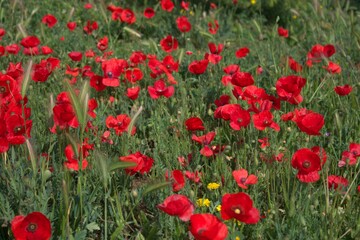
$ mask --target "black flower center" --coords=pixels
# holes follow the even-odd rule
[[[30,223],[27,228],[27,231],[34,233],[37,229],[38,228],[37,224],[33,223]]]

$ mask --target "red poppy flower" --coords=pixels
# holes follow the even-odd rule
[[[331,189],[337,190],[338,188],[340,191],[344,191],[347,186],[348,186],[349,182],[346,178],[339,176],[333,175],[329,175],[328,178],[328,188]]]
[[[105,51],[108,47],[108,37],[106,36],[102,38],[98,41],[97,46],[97,48],[101,51]]]
[[[56,17],[50,14],[45,15],[42,19],[42,23],[46,24],[49,28],[51,28],[56,25],[57,21]]]
[[[214,23],[210,22],[208,24],[208,29],[209,33],[214,35],[215,34],[216,34],[219,28],[219,24],[217,20],[214,20]]]
[[[340,74],[341,72],[341,67],[337,64],[330,61],[328,62],[328,66],[323,66],[324,70],[325,68],[329,73],[334,74]]]
[[[177,194],[173,194],[165,199],[163,203],[157,205],[158,208],[164,212],[171,216],[175,216],[179,217],[180,220],[185,221],[189,221],[189,220],[195,209],[194,205],[186,196]]]
[[[83,29],[86,33],[90,35],[93,31],[98,29],[98,23],[95,21],[92,22],[92,23],[88,20],[86,25],[85,25]]]
[[[127,92],[126,96],[130,99],[133,100],[137,99],[140,91],[140,86],[136,86],[136,87],[129,88],[128,87]]]
[[[174,94],[174,87],[172,86],[166,86],[164,80],[160,79],[161,80],[157,80],[154,84],[154,86],[148,86],[148,91],[152,99],[157,99],[162,96],[166,96],[164,97],[169,98]]]
[[[189,32],[191,30],[191,26],[192,27],[190,22],[189,22],[187,17],[185,16],[181,16],[176,19],[176,23],[179,30],[180,31],[186,33],[184,32]]]
[[[35,36],[29,36],[24,38],[23,38],[20,43],[24,48],[32,48],[37,47],[41,43],[39,39]]]
[[[171,181],[172,183],[172,188],[173,192],[177,192],[181,190],[185,185],[185,179],[183,174],[182,171],[178,170],[172,170],[170,177],[168,172],[166,172],[165,176],[167,181]]]
[[[271,112],[269,111],[263,111],[261,112],[252,116],[252,117],[255,128],[262,131],[263,130],[267,127],[273,128],[275,131],[279,131],[280,129],[279,125],[277,123],[273,122],[273,116]]]
[[[149,7],[145,9],[143,14],[145,18],[151,19],[152,18],[155,16],[155,12],[153,8]]]
[[[68,54],[69,58],[73,61],[81,61],[82,59],[82,53],[80,52],[74,51],[72,52],[71,52]]]
[[[117,115],[116,118],[111,115],[106,118],[106,126],[109,128],[113,128],[115,131],[116,135],[120,136],[124,133],[122,132],[129,132],[129,130],[128,128],[131,121],[131,118],[126,114],[119,114],[121,115]],[[136,127],[134,125],[130,132],[131,135],[134,135],[136,131]]]
[[[250,124],[251,118],[251,117],[248,111],[241,109],[234,112],[234,113],[230,115],[230,127],[235,130],[239,130],[246,127]]]
[[[227,226],[222,222],[215,216],[211,214],[207,213],[202,213],[204,214],[195,214],[190,217],[190,223],[189,230],[196,240],[223,240],[227,238],[228,232]]]
[[[201,177],[200,179],[201,175],[203,174],[197,171],[193,172],[187,171],[185,171],[185,177],[190,180],[194,182],[194,183],[198,183],[201,181]]]
[[[1,46],[0,44],[0,56],[1,56],[5,55],[5,51],[6,51],[4,46]],[[1,37],[0,39],[1,41]]]
[[[131,62],[132,63],[137,65],[138,64],[142,63],[146,61],[147,57],[142,51],[136,51],[132,53],[129,59]]]
[[[137,82],[138,81],[139,81],[143,78],[143,74],[141,70],[138,68],[132,68],[134,69],[129,69],[125,71],[125,77],[129,82],[133,84]]]
[[[246,47],[244,47],[239,49],[238,49],[235,54],[236,58],[241,58],[245,57],[249,54],[250,50]]]
[[[270,146],[270,144],[268,140],[270,140],[266,137],[265,137],[261,139],[258,139],[258,142],[261,143],[260,149],[261,148],[265,148],[269,146]]]
[[[187,11],[189,10],[189,8],[190,2],[182,1],[181,0],[181,4],[180,4],[183,9]]]
[[[15,80],[10,76],[5,74],[6,75],[1,75],[0,73],[0,98],[2,102],[4,102],[11,98],[17,90],[18,86]]]
[[[288,38],[289,34],[288,35],[288,30],[282,27],[278,27],[278,35],[285,38]]]
[[[178,42],[176,38],[170,35],[166,36],[168,37],[163,38],[160,42],[161,48],[166,52],[170,52],[177,49],[178,47]]]
[[[302,149],[297,150],[294,154],[292,158],[291,163],[293,167],[294,168],[298,170],[298,172],[296,176],[301,182],[309,183],[310,182],[315,182],[319,180],[321,175],[317,172],[321,170],[322,162],[321,158],[320,157],[314,150],[306,148],[302,148]],[[324,151],[322,148],[322,152],[324,153]]]
[[[309,135],[320,135],[319,131],[320,131],[324,124],[324,118],[321,114],[305,109],[295,109],[295,113],[293,118],[292,119],[297,125],[299,129]]]
[[[1,28],[0,29],[0,41],[2,38],[6,33],[5,29]]]
[[[291,70],[295,71],[296,72],[301,72],[302,70],[302,65],[297,62],[290,56],[289,58],[288,56],[288,64]]]
[[[79,125],[76,115],[69,98],[68,97],[66,92],[63,92],[59,94],[58,93],[56,105],[54,106],[53,111],[54,125],[51,131],[55,132],[56,127],[59,127],[60,129],[69,128],[67,127],[77,128]]]
[[[121,13],[120,17],[122,22],[129,23],[127,24],[132,24],[136,22],[136,17],[134,13],[131,9],[123,9],[123,11]]]
[[[31,137],[30,134],[32,126],[32,120],[25,120],[22,116],[21,114],[17,114],[13,113],[13,114],[5,118],[6,129],[7,131],[6,138],[9,144],[17,145],[22,144],[27,140],[25,139]]]
[[[50,47],[46,46],[41,46],[41,53],[44,55],[48,55],[52,53],[53,53],[53,51]]]
[[[307,60],[306,64],[310,67],[311,67],[313,63],[317,63],[321,62],[324,57],[327,58],[331,57],[336,51],[334,46],[330,44],[323,46],[319,44],[317,44],[313,46],[311,50],[307,55]]]
[[[197,75],[203,74],[206,71],[209,61],[205,59],[203,60],[197,61],[193,61],[193,62],[189,64],[188,68],[189,72],[190,72]]]
[[[85,9],[91,9],[93,7],[91,3],[86,3],[84,6]]]
[[[192,136],[192,140],[201,144],[204,146],[200,151],[200,154],[204,156],[209,157],[213,155],[214,153],[210,146],[210,144],[213,140],[216,134],[215,132],[210,132],[206,134],[201,136],[196,136],[194,133]]]
[[[252,185],[257,183],[258,179],[255,175],[248,175],[248,171],[244,169],[239,169],[241,170],[236,170],[232,172],[232,174],[239,187],[243,189],[248,189],[248,186],[246,185]]]
[[[352,89],[352,86],[351,86],[347,84],[346,85],[340,86],[336,86],[334,89],[335,92],[340,96],[345,96],[351,93]]]
[[[89,99],[88,104],[88,115],[93,118],[96,118],[96,113],[94,111],[98,106],[98,104],[95,98],[91,99]]]
[[[40,212],[33,212],[25,216],[19,215],[14,217],[11,222],[11,229],[15,239],[18,240],[32,239],[41,240],[49,240],[51,237],[51,224],[48,218]]]
[[[104,73],[103,83],[105,86],[118,87],[120,83],[118,77],[123,73],[124,69],[128,67],[128,65],[127,60],[111,58],[113,59],[106,60],[102,62],[102,69]]]
[[[15,63],[10,62],[5,74],[11,77],[16,81],[19,83],[20,82],[21,82],[24,71],[24,68],[23,70],[21,62],[17,63],[13,64]]]
[[[306,83],[306,79],[303,78],[298,76],[288,76],[284,77],[280,77],[276,83],[276,87],[277,93],[279,96],[281,100],[283,100],[287,101],[291,104],[296,105],[302,102],[303,100],[302,96],[300,94],[302,89]]]
[[[231,83],[236,86],[243,87],[249,86],[253,84],[254,84],[254,80],[251,74],[247,72],[236,72],[232,75],[231,79]]]
[[[67,27],[70,31],[74,31],[77,25],[76,22],[69,22],[67,23]]]
[[[259,65],[256,70],[256,74],[259,75],[261,75],[263,73],[263,69],[262,66]]]
[[[233,219],[243,222],[247,224],[256,224],[260,219],[260,214],[258,209],[253,207],[253,202],[249,195],[245,193],[241,192],[240,193],[230,194],[226,194],[222,197],[221,212],[221,216],[224,220]]]
[[[170,73],[175,72],[173,71],[178,72],[179,64],[179,62],[174,60],[174,58],[170,55],[169,55],[165,57],[164,58],[162,62],[162,63],[166,68],[169,72]]]
[[[339,163],[339,167],[342,167],[346,165],[347,164],[352,165],[356,165],[357,163],[357,159],[360,155],[360,144],[356,143],[350,143],[349,147],[349,151],[345,151],[342,153],[342,157]]]
[[[152,166],[154,161],[152,158],[142,154],[140,152],[136,152],[136,153],[121,157],[119,159],[124,162],[132,162],[136,164],[136,166],[126,168],[125,170],[128,175],[134,175],[135,173],[139,173],[143,175],[149,172]]]
[[[160,2],[162,8],[164,11],[171,12],[174,8],[175,5],[174,4],[171,0],[161,0],[161,4]]]
[[[230,120],[232,114],[234,114],[234,113],[242,110],[242,107],[238,104],[228,104],[221,106],[216,109],[214,113],[214,118],[221,118],[224,120]]]
[[[188,118],[185,122],[186,129],[189,131],[201,131],[205,130],[205,127],[203,126],[203,122],[200,118],[196,117],[190,117],[192,118]]]
[[[73,171],[78,171],[80,166],[79,161],[80,161],[79,158],[75,152],[72,145],[70,144],[66,146],[65,151],[65,155],[67,159],[68,160],[64,162],[64,166],[68,169],[75,170]],[[81,166],[82,170],[86,169],[87,165],[88,167],[88,162],[87,160],[83,158],[81,164]],[[79,144],[78,145],[77,153],[80,154],[84,154],[84,152],[82,153],[83,150],[81,148]]]

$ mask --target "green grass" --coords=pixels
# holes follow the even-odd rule
[[[191,12],[186,12],[193,29],[184,35],[177,29],[175,19],[181,15],[179,2],[171,13],[163,11],[157,2],[140,3],[133,1],[120,5],[131,8],[136,14],[137,20],[133,25],[111,21],[111,13],[106,9],[107,1],[90,1],[94,8],[86,10],[82,1],[0,1],[0,26],[7,32],[0,42],[2,46],[20,42],[24,35],[36,35],[41,41],[41,45],[49,45],[55,51],[51,56],[61,59],[60,68],[55,70],[46,81],[41,83],[30,80],[26,90],[33,125],[28,144],[13,146],[5,153],[1,153],[0,172],[0,239],[12,239],[11,220],[17,215],[26,215],[31,212],[40,211],[52,222],[52,239],[189,239],[188,224],[162,212],[156,206],[172,193],[171,184],[166,183],[164,172],[176,169],[202,172],[201,183],[197,184],[187,180],[184,188],[178,193],[185,195],[195,204],[197,199],[206,198],[211,201],[210,207],[196,207],[196,213],[211,213],[222,219],[216,208],[224,194],[243,191],[250,195],[263,218],[255,225],[225,221],[229,231],[228,240],[238,236],[242,239],[360,239],[359,160],[355,166],[338,167],[342,152],[348,149],[350,143],[360,143],[359,71],[360,57],[360,15],[357,9],[331,0],[317,1],[322,6],[333,6],[316,9],[311,0],[285,14],[295,17],[281,19],[289,30],[289,38],[280,38],[277,33],[278,22],[267,21],[259,0],[254,6],[244,0],[239,7],[218,3],[218,9],[210,10],[207,3],[191,5]],[[102,92],[97,92],[88,85],[89,80],[80,74],[75,85],[67,85],[66,65],[72,68],[90,65],[94,74],[103,75],[101,64],[84,57],[81,62],[73,63],[67,55],[71,51],[85,51],[92,48],[100,57],[102,53],[96,48],[97,41],[105,35],[110,39],[107,51],[113,51],[111,58],[128,59],[132,52],[141,50],[146,54],[155,54],[161,61],[167,54],[160,48],[159,41],[167,35],[172,35],[179,40],[179,49],[171,53],[175,60],[181,60],[178,72],[172,74],[178,82],[175,86],[175,94],[170,98],[151,99],[146,89],[154,83],[147,64],[139,65],[144,74],[144,79],[137,83],[141,88],[139,96],[134,102],[126,97],[126,90],[132,84],[123,82],[116,88],[109,87]],[[222,86],[223,67],[238,63],[242,71],[252,73],[256,86],[264,88],[268,94],[276,95],[275,83],[279,77],[298,74],[308,80],[301,92],[304,100],[298,107],[282,101],[281,110],[271,112],[281,129],[278,133],[272,129],[258,131],[252,123],[245,129],[234,131],[225,120],[214,119],[215,101],[223,94],[231,95],[231,88]],[[291,157],[298,149],[322,146],[327,153],[328,159],[320,172],[320,180],[314,183],[302,183],[296,177],[296,170],[291,167]],[[314,44],[333,44],[337,51],[329,60],[339,64],[342,69],[341,74],[332,75],[324,70],[325,61],[296,74],[287,66],[286,59],[290,55],[304,66],[306,55]],[[80,128],[61,131],[56,134],[50,132],[53,122],[52,110],[58,94],[64,91],[73,92],[72,101],[80,123]],[[191,133],[185,129],[184,121],[193,115],[203,120],[206,130],[199,135],[215,130],[216,136],[212,144],[226,145],[225,151],[208,159],[200,154],[201,146],[191,140]],[[280,116],[296,108],[305,108],[324,115],[325,123],[320,136],[308,136],[299,130],[294,122],[282,122]],[[106,129],[105,120],[110,115],[126,114],[133,117],[141,106],[142,110],[134,121],[137,131],[133,137],[126,133],[119,137],[111,130],[112,145],[101,142],[101,136]],[[67,145],[81,143],[86,137],[95,148],[87,158],[89,165],[85,170],[76,172],[67,170],[63,165],[66,160],[64,150]],[[120,157],[138,151],[154,159],[154,164],[149,174],[129,176],[124,172],[125,165],[111,165],[118,162]],[[210,64],[203,75],[194,75],[186,69],[192,61],[201,59],[208,50],[207,42],[223,43],[225,47],[219,65]],[[21,53],[0,57],[0,68],[4,74],[9,63],[21,62],[24,70],[30,60],[37,65],[44,56],[26,56]],[[245,190],[239,188],[233,178],[231,171],[242,168],[258,177],[259,182]],[[327,175],[340,175],[350,180],[346,193],[327,188]],[[86,115],[87,97],[97,99],[96,119]],[[41,24],[41,18],[50,12],[59,20],[53,29]],[[354,89],[348,96],[340,97],[334,91],[334,86],[350,84]],[[89,36],[82,29],[88,19],[99,22],[99,29]],[[208,34],[207,23],[217,18],[220,27],[216,35]],[[244,59],[235,59],[235,50],[247,46],[251,53]],[[148,20],[141,16],[146,6],[152,6],[156,11],[155,18]],[[262,160],[261,156],[271,157],[284,152],[284,161],[269,163]],[[187,167],[181,167],[176,158],[192,153],[192,160]],[[270,146],[261,150],[258,138],[269,137]],[[67,21],[75,21],[78,26],[73,33],[66,28]],[[209,190],[206,185],[211,182],[222,183],[219,189]],[[232,98],[232,102],[247,108],[246,102]],[[94,130],[85,129],[87,121],[91,120]],[[260,64],[264,70],[260,76],[255,73]],[[114,103],[107,101],[111,95],[116,99]],[[48,153],[49,159],[41,157],[41,153]],[[83,89],[77,97],[74,89]],[[191,56],[183,51],[193,51]]]

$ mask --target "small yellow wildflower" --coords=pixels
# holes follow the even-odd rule
[[[241,240],[240,237],[236,236],[235,240]]]
[[[293,15],[292,17],[294,20],[297,19],[297,15]]]
[[[192,11],[191,11],[188,13],[192,16],[194,16],[194,12]]]
[[[217,205],[216,208],[217,211],[221,211],[221,205]]]
[[[199,207],[203,207],[204,206],[209,207],[211,203],[211,201],[209,199],[205,198],[201,198],[197,200],[196,203]]]
[[[254,5],[256,4],[256,0],[250,0],[251,4]]]
[[[207,186],[208,189],[211,190],[215,190],[219,188],[220,186],[220,184],[216,183],[209,183]]]

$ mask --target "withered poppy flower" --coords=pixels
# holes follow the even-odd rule
[[[188,118],[185,122],[186,129],[189,131],[201,131],[205,130],[205,127],[203,126],[203,122],[200,118],[196,117],[190,117],[192,118]]]
[[[179,30],[180,31],[186,33],[184,32],[188,32],[190,31],[192,27],[191,24],[186,16],[181,16],[176,19],[176,23]]]
[[[164,212],[171,216],[175,216],[179,217],[180,220],[185,221],[189,221],[189,220],[195,209],[194,205],[186,196],[178,194],[173,194],[166,198],[163,203],[157,205],[158,208]]]
[[[260,214],[258,209],[253,207],[253,202],[249,195],[245,193],[241,192],[239,193],[230,194],[230,193],[226,194],[222,197],[221,212],[221,216],[224,220],[233,219],[243,222],[247,224],[256,224],[260,219]]]
[[[352,91],[352,86],[351,86],[347,84],[346,85],[340,86],[336,86],[334,89],[335,92],[340,96],[345,96],[351,93]]]
[[[57,21],[56,17],[50,14],[45,15],[42,19],[42,23],[46,24],[49,28],[51,28],[55,26],[57,22]]]
[[[154,161],[152,158],[142,154],[140,152],[136,152],[136,153],[121,157],[119,159],[124,162],[132,162],[136,164],[136,166],[132,167],[125,168],[126,173],[129,175],[134,175],[135,173],[139,173],[143,175],[149,172],[152,166]]]
[[[41,240],[49,240],[51,237],[51,224],[49,220],[45,215],[40,212],[33,212],[25,216],[19,215],[14,217],[11,222],[11,229],[16,240],[34,239]]]
[[[195,214],[190,217],[190,223],[189,230],[196,240],[223,240],[227,238],[228,234],[228,230],[226,225],[222,222],[215,216],[211,214],[207,213],[202,213],[204,214]]]
[[[155,12],[153,8],[149,7],[145,9],[143,14],[145,18],[151,19],[152,18],[155,16]]]

